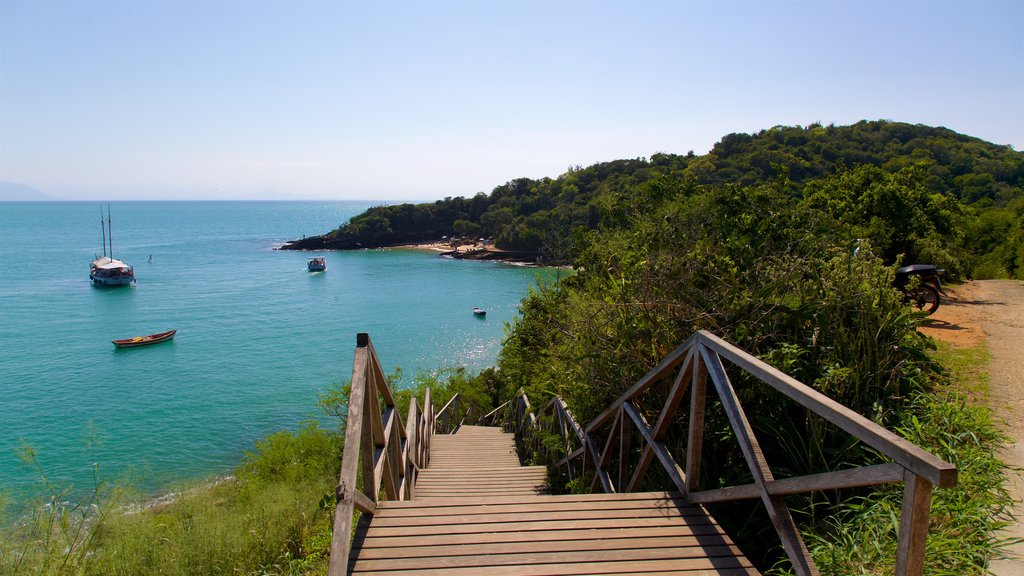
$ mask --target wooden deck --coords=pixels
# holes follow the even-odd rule
[[[348,567],[351,574],[483,574],[487,575],[658,574],[714,575],[759,574],[701,506],[685,504],[677,493],[645,493],[566,495],[544,495],[545,467],[520,466],[512,435],[494,428],[463,425],[455,435],[434,435],[431,441],[430,466],[420,471],[413,500],[378,502],[374,515],[365,515],[357,527]]]

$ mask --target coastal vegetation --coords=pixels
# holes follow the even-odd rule
[[[326,574],[338,471],[341,459],[349,386],[338,384],[321,393],[319,405],[328,421],[338,425],[325,428],[316,422],[305,422],[296,430],[271,433],[246,452],[231,476],[181,487],[158,498],[136,492],[128,485],[103,480],[98,463],[94,468],[94,484],[88,496],[76,501],[70,496],[68,487],[51,482],[35,460],[31,446],[22,448],[22,457],[37,470],[40,480],[37,494],[26,515],[20,506],[20,516],[0,518],[0,575],[56,575],[61,574],[134,576],[139,574],[196,575],[250,574],[292,576]],[[413,397],[421,398],[428,387],[441,406],[457,393],[479,408],[492,406],[493,385],[488,387],[489,371],[473,376],[458,366],[405,380],[400,369],[387,376],[403,412]]]
[[[66,488],[44,481],[29,515],[6,520],[0,533],[0,574],[50,575],[63,574],[99,575],[178,574],[184,575],[259,574],[313,574],[326,565],[333,508],[333,493],[342,443],[339,433],[308,423],[295,432],[280,431],[261,440],[229,477],[199,485],[183,487],[156,501],[130,490],[130,486],[111,484],[100,478],[98,465],[93,494],[81,502],[70,501]]]
[[[1020,185],[965,203],[972,192],[933,192],[933,173],[922,163],[890,167],[864,163],[796,182],[792,169],[777,163],[769,179],[708,184],[661,174],[601,195],[599,225],[573,233],[573,274],[557,284],[536,290],[521,304],[522,316],[509,331],[497,365],[502,396],[524,390],[534,405],[544,405],[553,393],[563,397],[581,423],[590,421],[693,332],[705,328],[958,466],[961,484],[935,493],[927,560],[929,574],[984,574],[989,557],[1001,546],[996,531],[1009,520],[1010,500],[1002,485],[1005,467],[993,454],[1005,439],[996,431],[985,409],[966,400],[935,353],[933,342],[916,329],[925,318],[907,308],[892,285],[894,262],[930,261],[965,275],[999,261],[1000,275],[1018,274],[1019,243],[1011,259],[999,251],[1016,240],[1007,235],[984,251],[966,243],[986,205],[1021,206]],[[849,490],[790,501],[823,574],[891,573],[900,491]],[[755,382],[736,383],[768,462],[785,477],[885,462],[878,453],[774,395],[758,394]],[[764,510],[756,504],[711,507],[713,513],[762,569],[788,573]],[[742,484],[742,456],[722,413],[708,413],[705,438],[715,438],[715,450],[705,456],[703,486]],[[652,422],[662,407],[655,401],[638,407]],[[790,131],[783,129],[737,140],[739,149],[755,140]],[[1018,166],[1021,154],[1005,151]],[[668,442],[677,455],[686,447]]]
[[[965,368],[975,361],[936,345],[916,329],[925,319],[908,308],[892,284],[895,263],[932,262],[960,276],[1024,278],[1024,154],[943,129],[889,122],[863,122],[850,126],[777,127],[752,135],[728,135],[705,156],[663,154],[573,168],[555,179],[516,179],[474,198],[449,198],[432,204],[375,207],[327,235],[292,245],[351,248],[425,241],[452,234],[494,238],[498,248],[538,253],[547,261],[572,265],[573,273],[533,290],[521,303],[521,317],[510,326],[496,367],[475,376],[458,367],[404,382],[399,371],[392,375],[400,413],[429,386],[438,407],[457,391],[484,410],[523,390],[537,406],[555,394],[564,398],[580,422],[588,422],[694,331],[705,328],[958,466],[959,486],[935,492],[926,561],[928,575],[981,575],[1001,544],[996,531],[1011,519],[997,448],[1005,441],[974,398],[982,375]],[[60,490],[47,485],[34,513],[0,536],[0,572],[109,574],[162,573],[319,574],[325,569],[343,431],[311,425],[267,437],[237,468],[233,479],[177,495],[173,504],[128,510],[125,494],[97,482],[94,500],[69,506]],[[789,501],[822,574],[891,574],[901,494],[897,488],[846,490]],[[877,452],[776,397],[759,393],[737,381],[768,462],[784,475],[799,475],[885,461]],[[762,510],[755,504],[712,507],[716,518],[764,571],[784,575],[789,569]],[[705,486],[736,484],[739,455],[723,414],[709,408],[706,424]],[[348,391],[341,385],[321,398],[325,412],[344,421]],[[660,405],[639,405],[639,410],[656,415]]]
[[[615,160],[586,167],[574,166],[556,178],[518,178],[471,197],[451,197],[431,203],[390,205],[373,208],[326,234],[295,241],[285,248],[303,249],[376,247],[437,240],[444,236],[493,238],[495,248],[538,256],[550,263],[569,264],[580,254],[579,233],[619,224],[618,206],[632,202],[636,190],[645,185],[700,191],[742,188],[785,180],[781,193],[790,202],[811,204],[826,214],[843,219],[842,230],[851,238],[869,238],[888,264],[902,253],[906,262],[930,262],[962,276],[1024,278],[1024,153],[941,128],[886,121],[863,121],[850,126],[778,126],[752,134],[728,134],[705,155],[657,153],[647,158]]]

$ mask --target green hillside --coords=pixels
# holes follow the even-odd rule
[[[495,238],[496,248],[535,253],[551,263],[570,263],[579,253],[578,235],[588,230],[626,225],[622,216],[639,203],[651,200],[641,188],[651,185],[678,197],[745,189],[770,183],[790,204],[823,215],[815,232],[852,244],[857,238],[870,240],[888,262],[931,262],[968,277],[1021,277],[1024,272],[1024,153],[940,128],[885,121],[864,121],[851,126],[774,127],[755,134],[728,134],[705,156],[658,153],[646,159],[619,160],[572,168],[556,178],[515,179],[471,198],[457,197],[421,204],[405,204],[372,208],[332,232],[288,244],[287,249],[350,249],[429,241],[452,235]]]

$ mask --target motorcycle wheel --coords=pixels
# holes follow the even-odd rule
[[[921,284],[907,294],[908,300],[917,310],[925,310],[929,315],[935,312],[939,308],[940,302],[940,297],[939,293],[934,287],[929,284]]]

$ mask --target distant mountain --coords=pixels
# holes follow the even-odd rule
[[[49,201],[60,200],[60,198],[54,196],[20,183],[0,181],[0,201]]]

